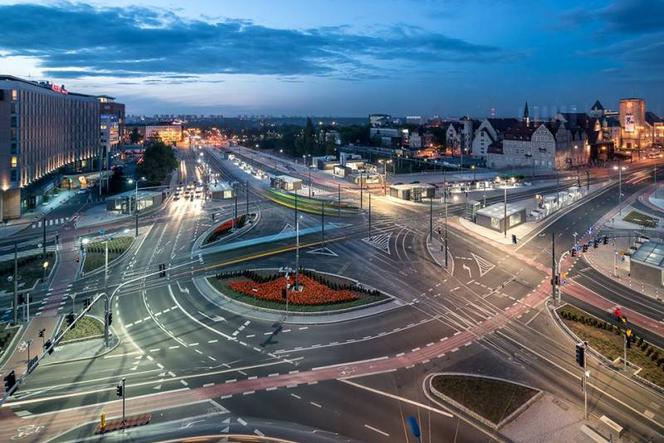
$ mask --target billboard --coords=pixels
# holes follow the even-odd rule
[[[627,132],[634,132],[635,130],[635,119],[633,114],[631,113],[626,113],[624,119],[624,130]]]

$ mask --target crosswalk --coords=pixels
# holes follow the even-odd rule
[[[58,218],[55,218],[41,221],[30,224],[32,229],[42,228],[44,224],[47,226],[52,226],[65,224],[65,223],[69,222],[70,218],[71,217],[62,217]]]

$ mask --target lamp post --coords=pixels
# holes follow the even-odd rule
[[[476,167],[473,163],[473,165],[471,165],[471,169],[473,172],[473,183],[475,183],[476,179]]]
[[[618,199],[619,211],[619,215],[622,215],[622,209],[621,205],[622,197],[622,171],[627,169],[626,168],[625,166],[614,166],[614,170],[618,170],[619,174],[619,190]]]
[[[49,262],[45,260],[43,263],[43,276],[42,281],[44,282],[46,281],[47,271],[49,264]]]
[[[138,187],[139,181],[144,181],[147,179],[144,177],[139,178],[141,179],[132,180],[134,179],[129,179],[129,184],[135,183],[134,211],[135,215],[135,236],[138,237]],[[130,208],[129,208],[131,211],[131,203],[129,204]]]

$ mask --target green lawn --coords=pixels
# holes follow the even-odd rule
[[[539,392],[527,387],[499,380],[461,375],[438,375],[433,378],[432,385],[435,389],[453,399],[467,408],[497,425]]]
[[[320,214],[324,207],[325,215],[332,216],[349,216],[359,213],[359,208],[342,201],[340,206],[336,199],[320,199],[310,198],[297,195],[297,206],[300,211],[313,214]],[[271,200],[277,203],[290,208],[294,208],[296,198],[294,194],[271,188],[268,190],[267,197]]]
[[[67,332],[62,339],[64,341],[87,338],[94,338],[92,337],[103,335],[104,331],[104,324],[92,317],[84,317],[77,322],[75,327]]]
[[[39,253],[31,256],[21,257],[18,260],[18,289],[20,290],[25,288],[32,287],[35,282],[43,277],[44,273],[43,266],[44,260]],[[13,291],[13,283],[8,280],[9,276],[13,276],[14,268],[14,260],[0,261],[0,290]],[[49,264],[48,273],[53,268],[55,256],[53,252],[47,252],[46,256],[46,260]]]
[[[13,337],[18,330],[15,326],[14,328],[10,328],[8,323],[0,323],[0,351],[4,351],[9,344],[10,344]]]
[[[633,210],[624,217],[623,220],[629,222],[650,228],[656,228],[658,219],[639,212],[634,210]]]
[[[86,247],[86,253],[83,268],[83,272],[89,272],[104,266],[105,262],[105,241],[90,242]],[[109,263],[116,258],[123,254],[132,244],[134,237],[130,237],[118,237],[113,239],[108,242],[108,259]]]
[[[623,358],[624,340],[622,333],[617,333],[614,326],[587,313],[571,305],[566,305],[558,310],[565,324],[578,336],[583,340],[588,342],[592,348],[609,359],[614,360],[619,357]],[[646,342],[638,341],[632,343],[631,347],[627,349],[627,358],[629,362],[642,368],[638,375],[659,386],[664,387],[664,350],[657,348]],[[656,353],[656,360],[652,360],[652,355]],[[641,342],[645,347],[638,346]],[[648,348],[652,349],[648,355]]]

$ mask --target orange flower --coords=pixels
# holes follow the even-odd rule
[[[314,305],[331,304],[355,300],[359,298],[357,294],[349,290],[334,290],[306,276],[300,275],[300,284],[303,288],[302,292],[289,290],[288,299],[289,303],[300,305]],[[286,285],[286,279],[279,278],[263,283],[259,283],[248,280],[237,280],[229,283],[229,287],[237,292],[264,300],[285,303],[285,299],[282,296],[282,292]],[[292,275],[287,282],[292,285],[294,282],[294,278]]]

